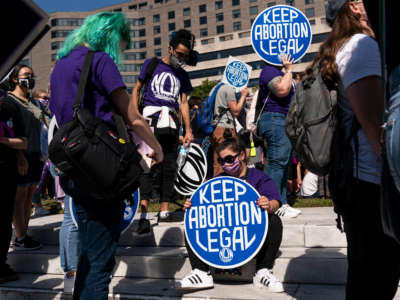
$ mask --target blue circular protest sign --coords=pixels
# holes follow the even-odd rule
[[[256,204],[260,194],[250,185],[241,179],[225,176],[212,179],[202,184],[191,197],[192,207],[185,212],[185,234],[190,247],[197,256],[208,265],[222,269],[229,269],[238,267],[246,263],[256,255],[264,243],[268,229],[268,214]]]
[[[233,60],[226,66],[225,73],[226,81],[232,86],[236,88],[241,88],[247,85],[250,75],[249,77],[249,72],[247,66],[242,62],[237,60]]]
[[[302,58],[306,53],[311,43],[312,37],[311,27],[307,18],[301,11],[294,7],[286,5],[276,5],[266,9],[258,15],[253,23],[251,30],[251,38],[253,49],[262,59],[271,64],[281,66],[281,56],[289,53],[295,62]]]
[[[140,200],[140,192],[138,188],[132,195],[133,199],[132,203],[129,202],[131,201],[125,201],[125,207],[123,219],[121,225],[121,234],[122,234],[132,225],[134,218],[135,215],[138,209]],[[78,227],[76,208],[75,207],[74,201],[71,200],[69,209],[71,213],[72,220],[76,227]]]

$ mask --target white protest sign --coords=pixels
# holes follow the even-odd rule
[[[240,60],[230,56],[223,74],[222,82],[228,84],[233,87],[238,91],[247,86],[250,79],[252,68],[251,66],[245,63]]]

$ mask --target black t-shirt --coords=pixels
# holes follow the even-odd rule
[[[5,96],[0,99],[0,121],[9,128],[11,129],[15,137],[21,137],[25,136],[23,122],[19,108],[16,104],[9,100]],[[4,167],[6,163],[9,166],[16,166],[16,150],[2,144],[0,144],[0,164]],[[8,130],[3,130],[6,137],[10,137]]]
[[[389,74],[396,66],[400,64],[400,43],[396,42],[397,40],[397,32],[398,28],[396,19],[398,14],[400,10],[400,0],[386,0],[386,57],[388,70]],[[383,51],[381,40],[381,31],[382,25],[379,21],[379,6],[381,1],[373,0],[363,0],[367,13],[373,29],[376,35],[377,39],[380,44],[381,51]]]

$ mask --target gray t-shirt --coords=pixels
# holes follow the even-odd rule
[[[216,126],[227,128],[234,128],[233,121],[232,123],[233,118],[231,113],[229,111],[220,118],[219,117],[220,108],[229,110],[228,102],[232,101],[236,101],[235,90],[234,88],[224,83],[219,89],[216,96],[213,120],[212,124]],[[212,93],[215,87],[211,92]]]
[[[363,78],[370,76],[381,76],[381,65],[379,49],[376,41],[367,35],[363,34],[354,34],[344,45],[338,52],[336,56],[336,61],[342,81],[340,86],[339,95],[339,116],[342,128],[351,128],[352,123],[353,111],[350,103],[345,94],[345,90],[353,83]],[[361,128],[358,132],[359,147],[358,152],[358,175],[355,167],[354,170],[354,176],[362,180],[380,185],[381,179],[381,160],[377,155],[363,130]]]

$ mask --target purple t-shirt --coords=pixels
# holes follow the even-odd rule
[[[239,179],[245,180],[249,184],[254,187],[261,196],[265,196],[270,200],[277,200],[281,207],[280,195],[274,182],[271,178],[262,171],[258,169],[254,168],[248,168],[247,175]],[[223,172],[223,173],[216,175],[219,176],[231,176]]]
[[[145,106],[166,106],[179,110],[178,97],[183,93],[189,94],[192,90],[192,86],[189,79],[187,72],[181,68],[177,69],[172,68],[170,65],[166,64],[160,59],[159,62],[152,76],[146,86],[146,90],[144,91],[143,100]],[[144,63],[139,77],[140,81],[145,79],[146,71],[147,67],[151,60],[152,59],[147,59]]]
[[[59,60],[56,64],[51,75],[50,84],[51,95],[50,104],[50,110],[56,117],[57,122],[59,126],[71,120],[73,113],[73,108],[85,57],[89,49],[83,46],[79,46],[71,51],[69,55]],[[102,119],[111,125],[115,124],[112,119],[112,110],[109,95],[118,88],[125,88],[125,84],[122,80],[120,73],[116,65],[109,55],[104,52],[95,52],[92,63],[82,103],[84,107],[90,111],[96,116]]]
[[[286,115],[288,111],[290,103],[294,94],[294,89],[293,85],[288,95],[282,98],[278,97],[271,92],[267,103],[263,111],[272,112],[277,112]],[[260,75],[259,84],[263,102],[264,103],[270,91],[268,87],[269,82],[274,78],[278,76],[284,76],[284,73],[279,70],[275,67],[267,65],[263,69]]]

